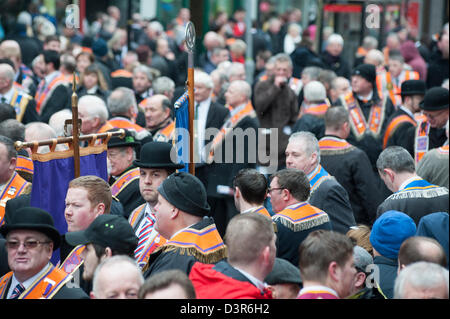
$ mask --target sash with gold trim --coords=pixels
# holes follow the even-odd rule
[[[32,285],[21,294],[17,299],[51,299],[66,283],[72,279],[72,276],[59,269],[55,267],[51,264],[49,264],[46,269],[44,273],[32,283]],[[0,300],[6,297],[7,291],[7,287],[10,279],[12,278],[13,272],[9,272],[0,279]]]
[[[343,103],[348,110],[350,114],[350,120],[351,128],[355,136],[358,140],[362,138],[365,133],[367,132],[371,133],[374,137],[378,137],[381,132],[382,124],[384,120],[385,112],[385,103],[386,99],[382,100],[380,99],[378,103],[373,105],[371,108],[369,116],[369,121],[367,122],[357,100],[355,98],[352,92],[351,92],[344,96]]]
[[[310,191],[310,195],[319,187],[321,183],[328,179],[333,178],[319,163],[315,173],[310,177],[309,176],[311,190]]]
[[[113,196],[117,196],[128,184],[135,180],[139,178],[140,174],[139,168],[134,168],[121,175],[111,186],[111,192]]]
[[[34,167],[32,159],[28,157],[22,155],[18,155],[17,157],[16,164],[16,169],[14,169],[18,172],[23,172],[28,174],[33,175],[34,169]]]
[[[210,152],[207,161],[208,165],[212,163],[214,159],[214,150],[218,148],[222,143],[225,139],[228,134],[232,132],[233,128],[237,126],[246,116],[255,117],[257,116],[252,105],[250,101],[249,101],[246,106],[227,120],[222,127],[220,131],[214,138],[211,144]]]
[[[326,136],[321,139],[320,139],[318,143],[319,143],[320,153],[324,155],[339,154],[343,154],[355,148],[356,147],[349,143],[344,139],[341,139],[336,137],[330,136]]]
[[[175,251],[182,255],[187,255],[194,256],[199,261],[203,263],[215,263],[227,257],[226,247],[214,223],[212,217],[201,221],[201,225],[196,224],[202,229],[196,229],[195,225],[184,230],[177,234],[163,245],[156,249],[155,253],[159,251],[166,252],[171,251]]]
[[[416,128],[415,145],[415,159],[416,165],[418,164],[423,157],[427,152],[429,147],[429,137],[428,137],[431,126],[429,122],[428,121],[424,121],[419,124]]]
[[[25,113],[28,103],[32,98],[32,97],[24,92],[19,91],[18,89],[14,89],[13,97],[12,98],[10,104],[15,110],[16,113],[16,117],[17,121],[22,122],[23,117]]]
[[[0,226],[4,224],[4,219],[6,203],[7,201],[20,195],[24,191],[26,187],[29,183],[24,179],[15,171],[6,184],[0,196]]]
[[[86,246],[84,245],[77,245],[71,252],[67,257],[63,263],[59,266],[59,268],[68,274],[72,274],[82,265],[84,261],[81,256],[81,253],[85,250]]]
[[[387,148],[387,143],[389,139],[394,133],[400,124],[407,122],[411,123],[415,128],[417,125],[416,121],[409,116],[405,114],[396,117],[390,122],[385,132],[385,134],[383,140],[383,149]]]
[[[323,224],[330,221],[327,213],[311,205],[306,202],[303,202],[293,207],[284,209],[280,212],[275,214],[272,218],[273,222],[278,221],[283,225],[293,231],[298,232],[312,228]]]
[[[43,113],[42,112],[42,109],[50,94],[50,92],[54,90],[59,84],[63,83],[63,84],[67,83],[67,79],[65,75],[61,73],[60,73],[43,89],[45,82],[44,80],[41,80],[37,89],[35,97],[36,103],[36,109],[39,114]]]

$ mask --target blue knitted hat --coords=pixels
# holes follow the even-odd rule
[[[383,256],[392,259],[397,259],[400,247],[404,240],[415,235],[416,231],[416,226],[412,218],[401,212],[392,210],[384,213],[376,220],[372,228],[370,239],[372,246]]]

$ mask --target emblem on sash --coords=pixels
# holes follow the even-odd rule
[[[9,195],[13,196],[15,194],[16,190],[17,189],[13,186],[11,186],[7,193]]]
[[[387,83],[387,86],[386,86],[389,91],[392,90],[393,90],[393,86],[392,82]]]

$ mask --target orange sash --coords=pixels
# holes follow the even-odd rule
[[[445,145],[443,146],[438,148],[438,152],[441,154],[447,154],[448,156],[449,152],[449,145]]]
[[[391,100],[395,107],[396,107],[402,104],[401,97],[401,83],[410,79],[417,80],[419,79],[419,75],[418,72],[406,70],[407,71],[402,72],[401,77],[402,75],[402,79],[400,79],[400,87],[393,83],[391,74],[390,72],[386,72],[384,76],[385,76],[385,87],[382,87],[382,90],[384,90],[388,91],[389,96]]]
[[[173,134],[175,130],[175,123],[173,120],[172,122],[167,125],[167,126],[159,130],[155,135],[153,140],[155,141],[168,142],[168,141],[173,139]]]
[[[55,267],[50,263],[43,274],[33,282],[33,284],[20,295],[17,299],[51,299],[67,282],[71,280],[72,276],[59,269]],[[7,287],[10,280],[12,278],[13,272],[12,271],[4,275],[0,280],[0,300],[6,297],[7,291]]]
[[[408,122],[415,126],[417,125],[416,121],[410,118],[412,117],[409,116],[404,114],[396,117],[390,122],[386,130],[383,140],[383,149],[387,148],[387,143],[389,139],[401,123]]]
[[[431,124],[427,121],[423,121],[416,127],[415,146],[415,159],[416,165],[418,164],[423,157],[427,152],[429,147],[429,139],[428,135],[430,130]]]
[[[72,274],[82,265],[84,261],[81,256],[81,253],[85,250],[86,246],[84,245],[77,245],[67,257],[60,267],[59,268],[68,274]]]
[[[259,214],[260,214],[269,218],[271,218],[271,216],[267,209],[263,206],[261,206],[252,211]]]
[[[111,77],[119,77],[132,78],[132,73],[128,71],[123,69],[120,69],[115,71],[110,74]]]
[[[4,223],[4,219],[6,203],[7,201],[20,195],[24,190],[29,183],[24,179],[16,172],[14,170],[14,173],[6,184],[3,190],[0,195],[0,227]]]
[[[135,180],[139,178],[140,174],[139,168],[135,168],[128,171],[124,174],[119,177],[111,186],[111,191],[113,196],[117,196],[128,184]]]
[[[162,246],[166,243],[166,239],[154,230],[153,231],[155,232],[155,236],[151,237],[150,239],[146,244],[145,249],[143,252],[136,261],[140,268],[143,268],[147,263],[149,259],[151,254],[157,249]]]
[[[32,159],[28,157],[20,155],[17,156],[16,165],[16,171],[19,172],[24,172],[29,174],[33,174],[34,170],[34,167]]]
[[[284,209],[280,212],[275,214],[272,218],[274,222],[278,221],[285,226],[295,232],[299,232],[305,230],[324,224],[324,223],[329,222],[329,218],[327,214],[321,210],[305,202],[302,203],[299,203],[293,207]]]
[[[350,114],[350,118],[351,128],[354,134],[357,139],[361,139],[366,132],[371,133],[374,137],[378,137],[381,132],[382,124],[384,119],[385,111],[385,101],[380,100],[379,103],[372,106],[369,116],[369,122],[367,123],[360,107],[352,92],[351,92],[344,96],[344,105],[348,110]]]
[[[349,150],[354,148],[355,147],[346,141],[346,140],[328,136],[329,137],[323,137],[323,138],[319,140],[319,144],[320,152],[324,152],[325,153],[329,151],[338,152]]]
[[[250,100],[246,106],[227,120],[223,125],[220,131],[214,138],[211,144],[210,152],[207,161],[210,165],[214,159],[214,150],[218,148],[225,139],[227,134],[231,133],[234,127],[247,116],[257,117]]]
[[[323,117],[327,111],[330,106],[329,103],[321,103],[321,104],[310,106],[302,107],[302,109],[300,113],[298,118],[302,118],[300,117],[304,114],[310,114],[319,117]]]
[[[128,220],[130,224],[133,228],[138,225],[136,225],[137,220],[141,213],[145,210],[146,204],[147,203],[144,203],[133,210],[128,219]]]
[[[216,263],[226,257],[226,247],[214,223],[211,223],[202,229],[198,230],[191,227],[183,230],[172,238],[166,241],[164,245],[159,247],[155,252],[160,250],[163,251],[172,251],[176,250],[183,254],[194,256],[197,260],[203,263]]]
[[[44,90],[43,87],[46,81],[42,80],[41,79],[41,83],[40,83],[35,96],[36,104],[36,109],[39,114],[41,114],[42,109],[43,105],[46,100],[49,93],[57,86],[61,83],[66,83],[67,79],[65,75],[61,73],[55,77],[46,87]]]
[[[138,125],[133,123],[129,120],[125,118],[116,117],[111,119],[107,122],[100,128],[99,133],[103,133],[112,128],[121,128],[129,130],[129,129],[133,129],[138,132],[145,130],[145,129]]]

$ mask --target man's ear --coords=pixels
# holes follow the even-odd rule
[[[332,261],[329,265],[328,268],[328,272],[329,276],[332,280],[336,282],[339,280],[338,276],[339,270],[339,266],[336,261]]]
[[[240,198],[241,196],[241,192],[239,188],[239,187],[236,186],[235,189],[235,196],[236,198]]]
[[[365,281],[366,280],[366,276],[365,273],[361,272],[358,272],[356,275],[355,286],[358,287],[362,285]]]

